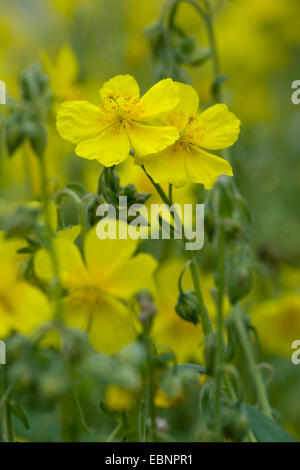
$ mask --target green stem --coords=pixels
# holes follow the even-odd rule
[[[196,295],[200,312],[203,327],[204,335],[207,336],[212,333],[212,326],[206,308],[204,304],[203,298],[200,285],[200,281],[199,277],[195,252],[191,252],[189,255],[191,261],[190,265],[190,269],[192,277]]]
[[[60,299],[62,290],[59,271],[59,266],[57,257],[54,246],[52,237],[51,220],[49,201],[48,186],[48,181],[45,162],[44,158],[44,154],[40,154],[42,155],[37,155],[40,165],[42,200],[44,213],[47,238],[49,245],[49,251],[52,263],[53,270],[55,278],[53,293],[56,305],[56,310],[55,315],[58,319],[62,319],[62,304]]]
[[[8,399],[5,408],[5,416],[6,422],[7,438],[8,442],[14,442],[14,432],[13,425],[12,414],[9,401]]]
[[[155,182],[152,178],[147,172],[143,166],[142,167],[146,175],[151,182],[160,196],[164,203],[170,206],[171,204],[171,202],[159,184]]]
[[[5,404],[5,420],[7,437],[7,441],[10,442],[14,442],[14,435],[13,420],[12,413],[10,405],[10,393],[9,389],[12,387],[8,387],[8,383],[7,372],[6,368],[3,368],[3,375],[4,389],[6,389],[7,396]],[[3,366],[6,367],[8,366]]]
[[[215,361],[215,369],[216,385],[215,402],[216,424],[216,433],[219,440],[221,440],[222,433],[221,410],[222,406],[221,401],[221,396],[223,380],[223,348],[224,322],[223,318],[224,314],[223,310],[224,302],[225,267],[225,257],[224,234],[224,228],[222,224],[219,224],[217,231],[217,266],[218,278],[217,301],[217,339]]]
[[[204,303],[200,285],[200,281],[198,273],[196,257],[194,252],[190,252],[189,257],[191,261],[190,266],[193,282],[198,303],[201,318],[203,327],[204,335],[207,336],[212,332],[212,328],[210,320],[206,309]],[[159,184],[155,183],[151,176],[147,173],[144,167],[143,168],[145,173],[155,188],[162,199],[168,206],[172,206],[171,202]]]
[[[115,428],[112,432],[107,439],[107,442],[112,442],[122,428],[122,423],[120,422]]]
[[[272,413],[268,398],[263,380],[261,376],[259,368],[257,366],[252,347],[248,334],[241,316],[241,312],[237,309],[236,309],[233,315],[234,320],[237,332],[239,336],[242,347],[248,364],[250,374],[254,384],[256,390],[257,398],[260,404],[262,411],[272,420]]]

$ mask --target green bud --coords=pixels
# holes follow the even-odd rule
[[[178,297],[177,302],[175,306],[175,310],[179,317],[180,317],[186,321],[193,323],[194,325],[198,324],[200,320],[198,303],[194,292],[191,290],[189,291],[181,292]]]
[[[144,33],[147,38],[149,41],[152,49],[154,53],[159,50],[164,42],[164,28],[162,23],[154,23],[145,29]]]
[[[146,201],[151,195],[150,193],[138,193],[134,185],[133,184],[129,184],[128,186],[122,187],[119,193],[120,196],[126,196],[128,199],[128,203],[129,205],[136,204],[144,204]]]
[[[47,88],[49,81],[48,77],[40,71],[40,67],[37,63],[29,68],[23,71],[20,76],[20,83],[22,95],[23,99],[27,101],[34,101],[38,99],[43,95]]]
[[[37,156],[40,157],[42,156],[46,148],[47,144],[47,134],[46,130],[44,126],[39,124],[35,124],[32,134],[30,137],[30,140],[32,148]]]
[[[239,407],[235,408],[224,408],[223,411],[222,416],[223,430],[225,437],[229,440],[240,442],[244,439],[248,431],[249,427],[248,418],[246,413]]]
[[[210,192],[207,199],[205,210],[206,215],[205,222],[207,226],[206,231],[210,239],[212,239],[216,229],[217,224],[222,222],[224,225],[226,237],[229,240],[234,240],[240,238],[247,238],[249,230],[250,220],[250,215],[244,200],[241,196],[232,178],[225,176],[220,176],[214,187]]]
[[[185,54],[189,54],[194,50],[195,46],[195,38],[186,36],[182,38],[180,42],[180,48],[182,53]]]
[[[248,245],[244,243],[237,244],[235,243],[229,250],[228,254],[227,273],[227,291],[231,304],[234,304],[246,296],[250,291],[252,286],[253,280],[252,255],[251,251]]]
[[[23,142],[26,136],[22,114],[14,111],[8,118],[5,128],[5,136],[6,144],[8,152],[11,157],[20,146]]]

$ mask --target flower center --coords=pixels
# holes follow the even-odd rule
[[[90,284],[92,285],[87,285],[70,291],[68,297],[68,301],[74,309],[83,305],[84,305],[88,308],[92,308],[100,305],[103,301],[103,292],[98,288],[100,287]]]
[[[129,92],[124,96],[116,94],[109,95],[104,98],[103,102],[100,106],[100,110],[101,114],[100,120],[104,119],[110,124],[118,123],[123,126],[124,126],[126,122],[139,119],[145,109],[144,105],[140,102],[140,98],[132,96]]]

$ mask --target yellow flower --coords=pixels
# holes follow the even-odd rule
[[[100,105],[96,106],[86,101],[66,101],[59,107],[57,115],[57,129],[62,137],[76,145],[75,151],[78,156],[89,159],[95,159],[107,167],[120,163],[127,158],[132,148],[138,158],[148,154],[160,151],[174,142],[178,137],[178,131],[174,127],[164,126],[160,123],[154,124],[157,119],[164,117],[173,110],[179,100],[177,93],[177,85],[170,79],[161,80],[140,98],[139,86],[131,75],[119,75],[106,82],[100,90]]]
[[[2,276],[0,276],[0,339],[8,336],[13,330],[22,333],[30,333],[43,322],[49,319],[50,315],[50,306],[44,294],[37,288],[18,278],[18,257],[22,258],[16,251],[20,246],[19,240],[6,240],[4,232],[0,232],[0,260]]]
[[[135,399],[135,395],[134,391],[115,385],[109,385],[105,391],[105,396],[104,401],[107,406],[111,409],[116,411],[123,412],[127,411],[133,404]]]
[[[232,169],[229,163],[223,159],[205,151],[204,149],[213,150],[225,149],[233,144],[237,139],[239,134],[240,122],[228,109],[225,104],[216,104],[197,115],[199,100],[197,92],[190,86],[178,83],[178,92],[181,98],[173,113],[167,117],[166,124],[174,126],[178,129],[180,136],[176,142],[161,152],[147,156],[142,160],[147,171],[158,184],[168,182],[178,186],[184,185],[188,181],[195,183],[202,183],[208,190],[212,187],[218,177],[223,174],[233,176]]]
[[[84,250],[85,266],[78,248],[70,240],[59,238],[53,240],[59,265],[59,270],[62,283],[67,292],[64,298],[65,314],[66,323],[88,331],[91,342],[95,348],[106,353],[114,353],[126,344],[134,340],[136,335],[133,321],[125,304],[138,290],[145,289],[153,290],[152,274],[156,267],[156,263],[152,256],[142,253],[132,257],[137,247],[138,241],[130,239],[122,240],[114,239],[98,240],[95,227],[87,234]],[[35,272],[40,279],[49,282],[53,277],[53,271],[49,253],[42,248],[35,257]]]
[[[270,354],[287,357],[291,356],[293,351],[291,347],[293,341],[300,338],[300,295],[296,293],[293,292],[284,294],[277,298],[263,302],[254,307],[251,313],[252,322],[258,331],[262,348]]]
[[[53,91],[55,98],[60,100],[73,99],[80,97],[81,91],[76,82],[78,78],[79,68],[77,57],[69,46],[66,44],[61,47],[58,53],[55,62],[52,62],[47,52],[41,53],[41,58],[46,72],[50,79],[51,90]]]

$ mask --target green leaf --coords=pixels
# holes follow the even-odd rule
[[[12,412],[15,416],[24,426],[27,431],[30,427],[29,422],[26,414],[20,404],[14,401],[10,401],[9,404],[10,407]]]
[[[11,395],[13,387],[13,384],[11,384],[7,389],[3,395],[0,402],[0,410],[5,406]]]
[[[297,442],[297,440],[283,428],[277,423],[273,421],[252,405],[244,404],[243,406],[248,415],[250,427],[256,438],[260,442]]]

